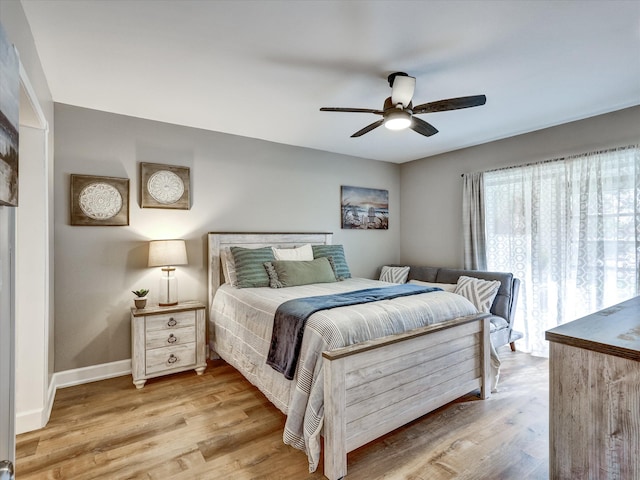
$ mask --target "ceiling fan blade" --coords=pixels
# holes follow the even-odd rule
[[[477,95],[475,96],[459,97],[431,102],[418,105],[413,108],[413,113],[417,114],[439,112],[474,107],[484,105],[486,102],[486,95]]]
[[[369,125],[358,131],[352,135],[351,136],[352,138],[361,136],[376,128],[384,123],[384,119],[381,119]]]
[[[412,124],[410,128],[420,134],[428,137],[438,133],[438,130],[433,126],[427,122],[423,120],[413,116],[412,120]]]
[[[371,113],[380,115],[384,114],[382,110],[373,109],[353,108],[328,107],[323,107],[319,109],[321,111],[344,112],[367,113]]]
[[[416,81],[415,77],[398,75],[393,78],[392,93],[392,101],[393,105],[401,104],[405,107],[407,107],[411,101],[414,93]]]

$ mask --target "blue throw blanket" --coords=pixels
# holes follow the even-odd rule
[[[403,284],[395,286],[365,289],[337,294],[302,298],[286,301],[277,308],[275,315],[270,348],[266,363],[285,376],[289,380],[293,379],[299,357],[306,321],[315,312],[339,307],[366,303],[441,290],[437,287],[426,287],[410,284]]]

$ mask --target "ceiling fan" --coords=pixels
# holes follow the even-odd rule
[[[354,133],[351,137],[359,137],[384,124],[388,129],[395,130],[410,128],[420,134],[429,137],[439,132],[435,127],[414,115],[421,114],[446,111],[480,106],[486,104],[486,95],[480,95],[460,97],[436,101],[413,106],[412,101],[416,79],[403,72],[396,72],[388,75],[388,81],[392,91],[392,95],[386,99],[382,110],[357,108],[323,107],[320,111],[371,113],[382,116],[383,118]]]

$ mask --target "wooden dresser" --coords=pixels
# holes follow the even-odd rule
[[[137,388],[142,388],[147,379],[172,373],[193,369],[199,374],[203,373],[206,367],[206,342],[205,305],[199,302],[182,302],[175,306],[167,307],[154,307],[142,309],[131,308],[132,371],[133,381]]]
[[[546,338],[550,343],[550,479],[617,479],[640,479],[640,296],[593,314],[547,331]]]

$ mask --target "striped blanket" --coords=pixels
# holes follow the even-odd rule
[[[274,322],[267,364],[285,376],[289,380],[293,379],[297,365],[306,321],[314,313],[323,310],[378,301],[389,300],[399,297],[442,290],[436,287],[423,287],[411,284],[403,284],[386,287],[379,287],[328,295],[301,298],[287,301],[280,305],[275,314]]]

